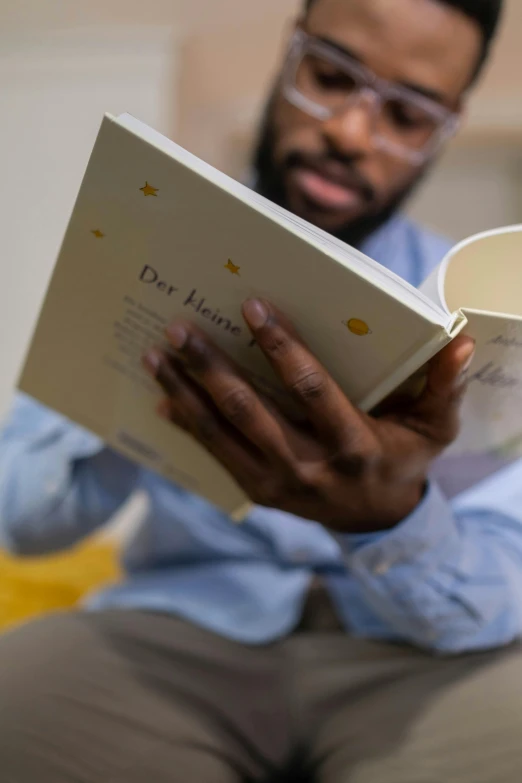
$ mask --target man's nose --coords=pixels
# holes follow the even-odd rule
[[[348,156],[363,157],[371,153],[374,148],[373,140],[375,115],[376,108],[371,97],[359,94],[350,105],[323,123],[323,131],[332,145],[340,152]]]

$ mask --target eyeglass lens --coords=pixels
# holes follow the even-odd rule
[[[297,65],[295,73],[295,86],[299,92],[318,105],[328,110],[333,115],[347,109],[359,90],[367,85],[355,67],[351,69],[349,65],[342,67],[317,53],[305,52]],[[440,127],[440,122],[424,108],[418,105],[406,95],[402,95],[399,88],[396,94],[379,95],[380,101],[380,110],[374,113],[374,132],[395,145],[419,150],[425,147]]]

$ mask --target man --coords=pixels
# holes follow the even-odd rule
[[[453,491],[445,490],[443,461],[436,464],[442,482],[432,480],[436,459],[457,435],[459,402],[474,345],[460,338],[432,363],[425,392],[416,403],[374,418],[355,410],[270,302],[246,301],[243,315],[264,352],[308,413],[309,427],[297,428],[251,389],[230,361],[191,323],[176,322],[168,329],[175,361],[155,350],[144,361],[166,392],[160,413],[204,443],[259,505],[239,527],[207,503],[138,468],[103,447],[96,438],[25,398],[19,398],[0,442],[0,516],[3,542],[17,553],[40,553],[68,547],[104,523],[137,487],[147,490],[148,517],[123,556],[128,579],[89,601],[88,611],[55,616],[27,625],[0,640],[0,767],[4,780],[19,783],[204,781],[208,783],[312,779],[327,783],[512,783],[521,779],[522,659],[517,641],[522,629],[522,464],[481,477],[452,467]],[[418,285],[448,246],[407,221],[396,212],[456,127],[469,89],[485,61],[500,13],[500,0],[314,0],[303,12],[267,111],[256,159],[259,191],[359,248]]]

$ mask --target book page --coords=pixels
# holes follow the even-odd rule
[[[420,291],[445,312],[450,313],[465,308],[518,315],[522,315],[522,271],[520,267],[522,255],[522,224],[481,233],[465,240],[454,247],[420,287]]]
[[[452,250],[443,264],[440,276],[443,303],[450,312],[459,309],[471,309],[522,316],[522,224],[484,233],[463,242]]]
[[[447,256],[438,266],[434,268],[426,280],[421,285],[419,290],[437,306],[443,311],[449,314],[451,312],[448,308],[445,298],[444,285],[448,260]]]
[[[456,454],[469,454],[488,453],[500,459],[512,459],[522,454],[522,225],[486,232],[465,241],[452,250],[443,263],[436,278],[437,289],[442,302],[450,311],[460,308],[467,319],[465,333],[474,338],[476,345],[475,357],[469,375],[469,389],[464,403],[461,436],[450,452]]]
[[[522,456],[522,317],[512,317],[469,310],[464,310],[468,323],[465,331],[476,340],[476,352],[469,374],[469,385],[462,412],[462,427],[460,437],[451,450],[451,454],[467,454],[488,453],[506,459]]]

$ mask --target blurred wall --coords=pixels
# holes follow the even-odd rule
[[[0,415],[7,406],[25,347],[31,332],[102,116],[107,111],[116,114],[128,110],[161,130],[170,132],[175,122],[176,98],[176,49],[171,32],[165,29],[124,27],[103,28],[93,26],[75,29],[53,29],[30,33],[22,29],[0,31],[0,154],[1,158],[0,203],[1,228],[0,345],[2,364],[0,380]]]
[[[522,139],[503,139],[493,135],[460,142],[452,146],[435,167],[428,180],[412,198],[408,210],[412,217],[455,240],[460,240],[485,229],[518,223],[522,223]]]

